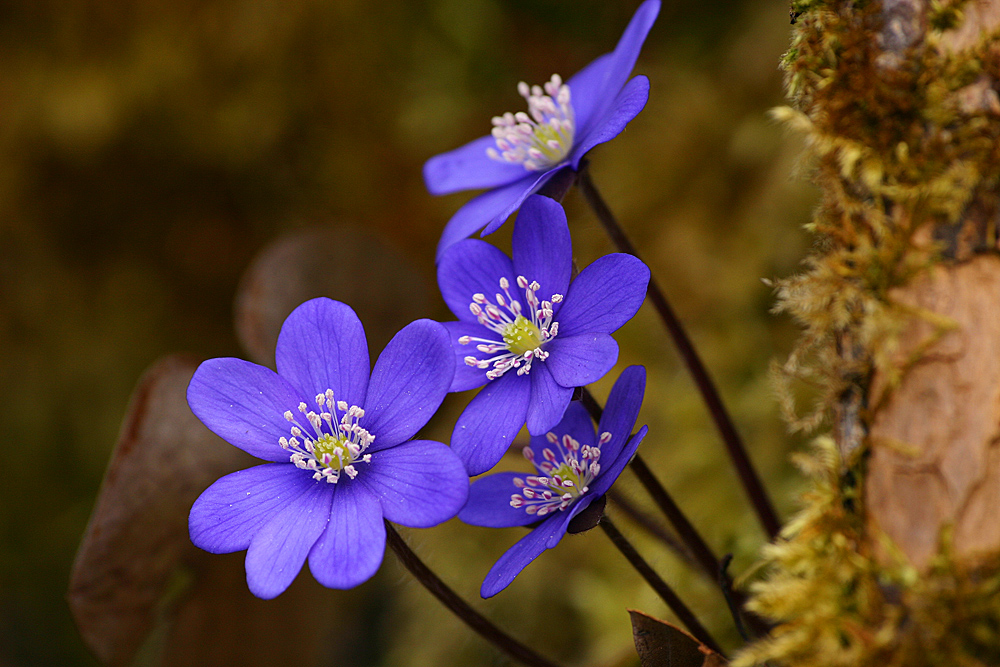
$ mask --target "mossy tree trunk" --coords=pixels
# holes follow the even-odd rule
[[[1000,0],[884,0],[880,2],[796,0],[791,8],[797,25],[785,64],[792,107],[777,114],[805,133],[822,201],[811,224],[818,243],[804,273],[779,284],[779,308],[800,320],[805,330],[802,342],[782,369],[789,407],[796,379],[807,381],[818,393],[817,410],[793,422],[806,429],[826,424],[829,432],[805,466],[816,478],[804,511],[769,550],[770,577],[756,587],[753,608],[779,623],[770,638],[746,650],[735,664],[748,665],[765,660],[791,665],[1000,665],[1000,226]]]

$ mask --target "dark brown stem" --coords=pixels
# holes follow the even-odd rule
[[[407,569],[422,585],[470,628],[512,658],[531,667],[558,667],[558,665],[539,655],[505,633],[476,611],[433,573],[409,547],[391,524],[386,520],[387,542],[400,561]]]
[[[712,580],[717,580],[720,563],[707,544],[647,465],[641,455],[637,452],[630,463],[630,467],[636,475],[640,482],[669,521],[703,572]],[[603,413],[603,409],[586,387],[581,389],[581,400],[594,422],[599,422]]]
[[[742,621],[735,608],[743,608],[747,596],[734,588],[725,568],[692,524],[648,466],[640,454],[636,453],[629,465],[643,486],[670,522],[687,549],[705,575],[712,581],[717,583],[730,606],[737,628],[742,627]],[[599,422],[603,412],[602,408],[587,388],[581,388],[581,400],[594,422]],[[759,618],[750,616],[750,623],[756,633],[762,636],[768,630],[767,625]]]
[[[612,502],[615,508],[628,517],[639,526],[658,539],[680,559],[686,564],[692,566],[696,565],[694,558],[687,546],[671,533],[653,517],[638,507],[629,499],[612,489],[607,494],[608,500]]]
[[[656,573],[615,526],[605,514],[601,519],[600,525],[611,541],[646,581],[651,586],[678,618],[688,629],[694,637],[713,650],[721,654],[722,652],[718,645],[689,609],[666,582]]]
[[[647,290],[647,296],[661,318],[696,385],[724,442],[741,482],[768,537],[773,540],[780,532],[780,521],[714,384],[682,325],[655,279],[651,278]],[[582,161],[577,177],[577,183],[582,193],[614,244],[622,252],[639,257],[637,250],[618,223],[592,181],[586,161]]]
[[[740,611],[742,604],[732,593],[731,579],[728,573],[728,567],[732,560],[733,554],[726,554],[720,564],[718,575],[718,579],[719,585],[723,592],[728,607],[736,625],[737,630],[744,641],[749,642],[750,640],[746,628],[743,623]]]

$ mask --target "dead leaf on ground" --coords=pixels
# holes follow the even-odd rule
[[[186,402],[186,387],[197,365],[196,359],[172,355],[154,364],[139,381],[131,400],[96,503],[72,568],[69,592],[69,605],[85,642],[104,664],[127,665],[155,623],[157,605],[181,558],[195,550],[188,537],[187,515],[191,505],[200,492],[222,474],[244,467],[253,460],[208,431],[191,413]]]
[[[219,556],[198,550],[188,539],[188,513],[196,497],[220,476],[260,462],[212,434],[189,411],[185,392],[198,361],[179,355],[164,358],[147,370],[135,389],[97,501],[73,565],[68,596],[70,607],[83,639],[102,664],[115,667],[136,664],[166,667],[201,667],[228,663],[264,667],[280,663],[286,667],[318,664],[323,648],[349,643],[351,634],[361,632],[356,611],[367,602],[341,596],[334,606],[331,595],[304,572],[282,596],[272,601],[257,600],[246,587],[242,553]]]
[[[637,610],[629,610],[633,628],[633,636],[641,667],[724,667],[729,664],[724,657],[708,648],[687,632],[667,622],[657,619]]]

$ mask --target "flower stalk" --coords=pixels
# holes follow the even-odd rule
[[[732,580],[727,571],[729,560],[720,561],[662,484],[653,473],[639,453],[636,453],[629,465],[643,486],[670,522],[696,564],[710,580],[717,584],[726,600],[738,629],[743,633],[743,620],[739,613],[746,601],[746,595],[732,587]],[[599,420],[603,412],[602,408],[587,388],[581,388],[581,398],[592,419]],[[748,615],[748,623],[757,635],[767,634],[768,625],[756,616]]]
[[[723,654],[719,646],[686,605],[673,590],[651,567],[605,514],[599,524],[611,541],[646,581],[656,592],[678,618],[699,641],[718,653]]]
[[[391,523],[386,520],[385,525],[388,545],[406,569],[434,596],[471,629],[512,658],[530,667],[559,667],[557,664],[541,656],[501,630],[474,609],[439,578],[410,548]]]
[[[770,540],[775,539],[780,531],[781,524],[771,501],[747,453],[744,445],[712,380],[686,332],[656,281],[651,277],[646,294],[665,325],[698,389],[722,438],[734,466],[761,524]],[[619,224],[594,184],[590,175],[587,160],[582,160],[577,177],[577,185],[614,244],[621,252],[639,257],[637,250]]]

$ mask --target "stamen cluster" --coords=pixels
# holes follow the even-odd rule
[[[291,438],[282,437],[278,440],[281,447],[291,452],[290,461],[300,469],[314,471],[313,479],[337,483],[344,472],[353,480],[359,473],[353,464],[359,461],[369,463],[372,455],[363,453],[374,441],[375,437],[357,423],[366,412],[358,406],[350,406],[344,401],[335,401],[333,389],[327,389],[325,393],[318,394],[315,399],[319,412],[309,410],[305,402],[299,403],[298,410],[308,422],[308,426],[302,425],[291,411],[285,411],[284,418],[291,423]]]
[[[612,434],[608,432],[602,433],[596,446],[582,445],[568,434],[560,438],[550,431],[545,438],[558,449],[558,453],[547,447],[542,450],[544,461],[536,462],[533,450],[529,446],[523,450],[523,454],[543,475],[530,475],[523,478],[514,478],[513,483],[521,491],[511,496],[510,505],[515,508],[524,508],[527,513],[541,517],[555,511],[560,511],[570,506],[576,499],[589,490],[589,485],[600,473],[600,447],[610,441]]]
[[[550,355],[541,347],[558,334],[558,322],[553,322],[553,304],[561,302],[564,296],[558,294],[552,295],[550,300],[541,301],[537,295],[540,285],[537,281],[529,281],[523,276],[517,276],[517,284],[524,292],[530,318],[526,317],[521,303],[510,295],[509,289],[510,285],[508,278],[501,277],[499,282],[502,293],[495,294],[495,304],[482,293],[475,293],[469,308],[480,324],[499,335],[500,340],[467,336],[459,337],[459,343],[465,345],[476,342],[478,351],[488,354],[501,353],[487,359],[480,359],[468,355],[464,360],[467,365],[484,369],[492,367],[487,373],[487,377],[492,380],[498,378],[512,368],[517,368],[517,376],[529,373],[532,363],[536,359],[543,361]]]
[[[573,145],[575,129],[574,111],[570,101],[570,89],[556,73],[543,87],[537,85],[530,87],[524,82],[518,83],[518,93],[528,101],[528,112],[508,113],[492,118],[492,133],[497,147],[487,149],[487,154],[491,159],[512,163],[520,163],[529,171],[546,170],[565,159]]]

